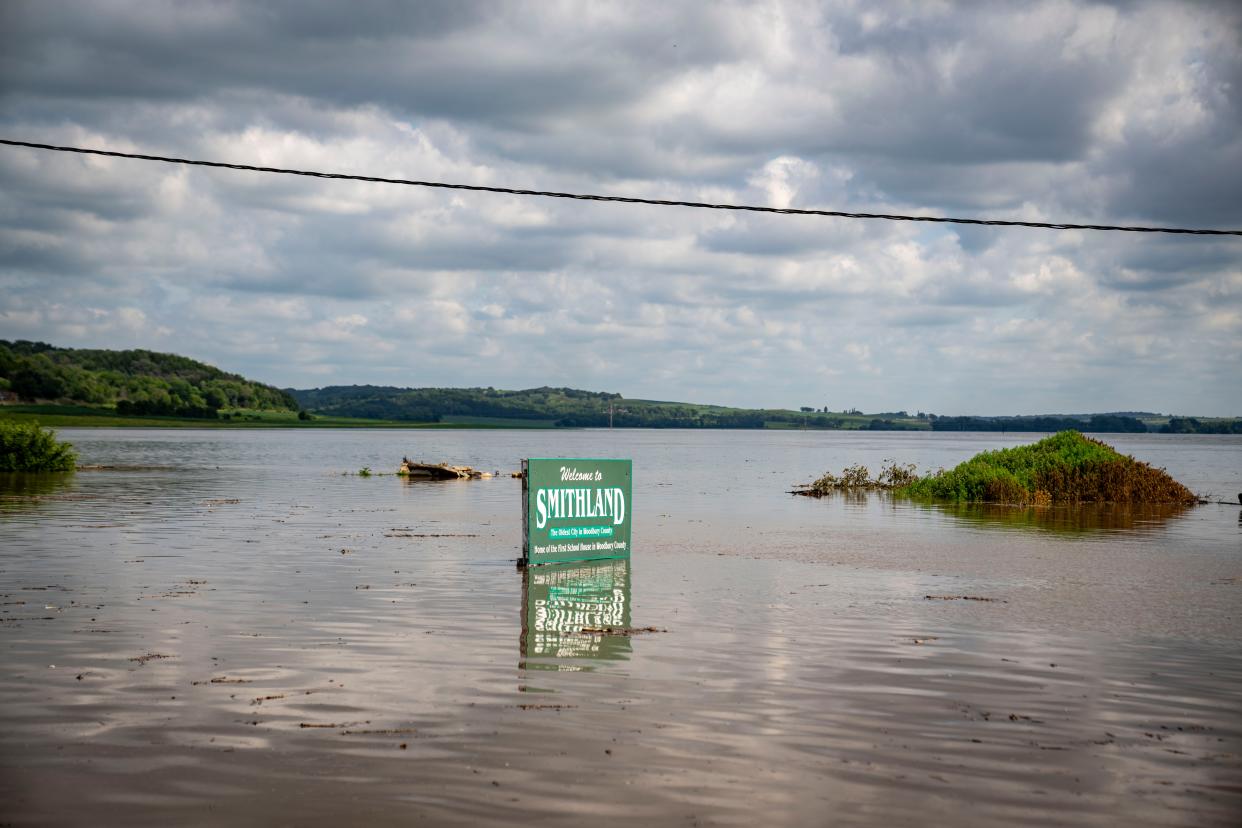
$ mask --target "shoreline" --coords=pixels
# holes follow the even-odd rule
[[[883,434],[940,434],[949,437],[971,434],[985,434],[999,436],[1035,436],[1056,433],[1051,431],[967,431],[927,429],[799,428],[764,427],[758,428],[723,427],[587,426],[559,426],[542,423],[525,424],[488,422],[411,422],[338,418],[324,418],[310,421],[288,420],[217,420],[163,417],[144,417],[98,414],[86,415],[28,412],[7,412],[0,406],[0,420],[23,422],[35,421],[46,428],[101,429],[143,429],[304,430],[348,430],[367,429],[390,430],[451,430],[569,432],[592,431],[663,432],[682,431],[705,432],[804,432]],[[1237,437],[1242,435],[1219,434],[1208,432],[1111,432],[1081,431],[1090,435],[1155,436],[1164,437]]]

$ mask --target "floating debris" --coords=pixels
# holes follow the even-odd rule
[[[370,720],[363,722],[333,723],[317,723],[303,722],[299,723],[299,727],[303,729],[337,729],[355,727],[360,724],[369,724]]]
[[[669,630],[657,628],[653,626],[639,628],[625,627],[583,627],[578,631],[583,634],[609,635],[629,637],[634,635],[646,633],[665,633]]]
[[[578,706],[570,704],[563,704],[547,703],[543,704],[533,703],[521,703],[513,706],[519,709],[524,710],[546,710],[544,709],[554,710],[573,709]]]
[[[214,684],[242,684],[251,683],[251,680],[236,678],[231,678],[224,675],[219,677],[214,677],[206,681],[193,681],[191,685]]]
[[[824,497],[837,492],[862,491],[889,491],[909,485],[919,479],[915,464],[901,465],[891,460],[886,460],[887,465],[883,467],[877,477],[872,478],[869,469],[861,464],[849,467],[843,470],[840,476],[828,473],[811,483],[797,486],[790,493],[810,497]]]
[[[495,477],[498,472],[487,472],[475,469],[469,466],[449,465],[445,463],[433,464],[413,461],[404,457],[397,474],[413,479],[438,480],[469,479],[485,479]]]
[[[924,600],[941,600],[945,601],[960,600],[986,602],[992,602],[1007,603],[1007,601],[995,598],[976,596],[960,595],[926,595]]]

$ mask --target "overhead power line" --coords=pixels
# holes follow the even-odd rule
[[[198,160],[20,141],[0,138],[0,144],[42,150],[234,170],[363,182],[577,200],[779,214],[949,224],[1018,227],[1061,230],[1082,230],[1214,236],[1242,236],[1242,230],[1201,229],[1157,226],[1128,226],[908,215],[772,207],[723,203],[714,203],[536,190],[442,182],[390,178]]]

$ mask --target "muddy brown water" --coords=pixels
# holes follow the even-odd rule
[[[1039,435],[709,432],[65,431],[87,463],[116,467],[61,478],[0,478],[0,825],[663,824],[1235,825],[1242,810],[1242,507],[1214,505],[1185,510],[1021,510],[921,506],[878,496],[813,500],[785,495],[790,485],[857,462],[912,461],[925,468],[951,465],[983,449],[1033,440]],[[517,571],[520,482],[507,478],[434,484],[340,475],[359,468],[393,469],[403,455],[511,471],[523,456],[621,456],[635,460],[633,561]],[[1242,438],[1112,435],[1107,441],[1222,499],[1242,488]],[[580,631],[627,628],[629,635]]]

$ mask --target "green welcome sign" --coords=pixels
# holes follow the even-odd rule
[[[625,459],[552,458],[523,460],[523,558],[525,563],[534,565],[550,563],[615,558],[629,558],[631,546],[631,499],[632,461]]]

